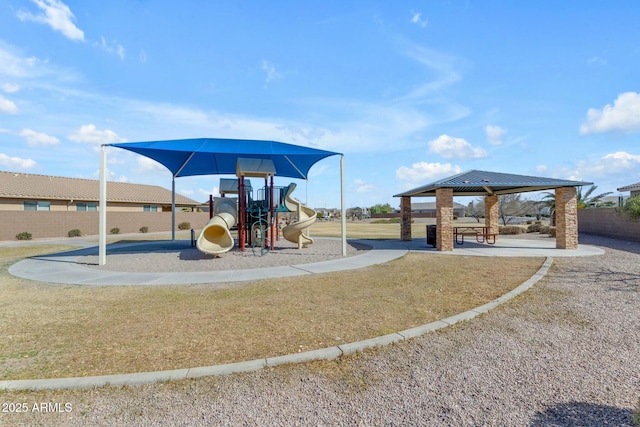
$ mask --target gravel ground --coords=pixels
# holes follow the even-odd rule
[[[332,425],[525,426],[629,426],[640,395],[640,244],[581,235],[581,242],[603,246],[607,250],[604,256],[583,258],[556,258],[547,276],[526,293],[493,311],[473,320],[400,344],[333,361],[281,367],[247,374],[126,388],[39,393],[37,399],[71,403],[74,409],[68,413],[0,414],[0,423],[7,425],[162,425],[185,426],[228,425]],[[13,400],[34,401],[27,393],[12,396]],[[0,402],[7,399],[0,393]]]
[[[109,249],[109,262],[103,266],[98,266],[98,255],[90,255],[79,257],[78,262],[92,268],[126,272],[169,272],[235,270],[279,266],[293,265],[326,261],[342,258],[342,243],[340,239],[320,238],[315,238],[313,243],[299,250],[296,244],[281,239],[275,243],[274,249],[261,256],[258,248],[255,255],[251,247],[247,247],[244,253],[236,246],[230,251],[218,256],[202,253],[196,248],[191,246],[189,241],[179,240],[175,242],[159,242],[140,244],[128,244],[120,249]],[[364,245],[353,243],[347,243],[347,256],[353,256],[371,248]]]

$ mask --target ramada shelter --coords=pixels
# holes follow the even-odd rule
[[[454,239],[453,210],[455,196],[483,196],[485,203],[485,226],[489,234],[494,236],[498,234],[499,195],[548,190],[555,190],[556,232],[556,249],[578,249],[577,194],[575,187],[594,184],[587,182],[475,170],[462,173],[394,195],[401,198],[401,240],[411,240],[411,197],[436,197],[436,249],[440,251],[452,251]]]

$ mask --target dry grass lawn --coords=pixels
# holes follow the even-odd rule
[[[400,223],[390,223],[374,224],[364,221],[347,221],[346,225],[348,238],[377,239],[400,239]],[[311,227],[311,232],[314,236],[337,237],[341,237],[340,221],[318,221]],[[412,226],[412,234],[413,238],[426,238],[426,224],[422,223],[414,223]]]
[[[248,283],[234,289],[216,290],[205,285],[146,287],[96,287],[47,284],[20,279],[7,274],[7,267],[20,258],[67,248],[36,245],[22,248],[0,248],[0,379],[16,379],[95,375],[169,369],[218,364],[305,351],[368,338],[426,323],[461,312],[496,298],[528,279],[541,265],[542,259],[520,258],[496,259],[412,253],[395,261],[352,271],[292,278],[272,279]]]

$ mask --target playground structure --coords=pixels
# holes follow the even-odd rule
[[[317,215],[315,211],[292,198],[291,194],[296,188],[296,184],[276,187],[273,182],[275,171],[274,163],[267,159],[238,158],[236,172],[238,179],[220,179],[220,192],[222,196],[212,201],[210,208],[210,220],[203,229],[197,241],[197,247],[201,252],[218,255],[234,248],[234,241],[230,229],[237,225],[238,232],[238,243],[240,250],[244,252],[246,246],[251,246],[254,255],[264,255],[274,248],[275,240],[279,237],[278,214],[296,212],[296,220],[282,228],[282,235],[287,240],[297,244],[299,249],[313,243],[313,239],[309,236],[308,228],[315,222]],[[258,189],[255,199],[249,177],[264,178],[264,187]],[[226,198],[226,194],[238,194],[238,198]]]
[[[209,221],[203,229],[196,243],[198,249],[202,252],[212,254],[218,254],[226,252],[233,248],[234,244],[234,240],[230,229],[236,225],[238,214],[238,207],[237,198],[228,198],[216,197],[213,203],[215,210]]]
[[[299,249],[313,243],[313,239],[309,235],[308,230],[311,225],[316,221],[317,215],[316,211],[304,205],[291,197],[291,193],[296,189],[296,183],[291,183],[287,189],[284,200],[284,204],[287,210],[293,212],[297,212],[297,221],[285,226],[282,231],[285,239],[293,243],[297,243]]]

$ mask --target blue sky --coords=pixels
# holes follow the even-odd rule
[[[393,194],[471,169],[591,181],[603,192],[640,181],[640,26],[640,2],[615,0],[605,2],[511,1],[341,1],[269,2],[129,0],[94,1],[4,0],[0,6],[0,170],[98,179],[100,144],[200,137],[268,139],[345,153],[347,207],[400,203]],[[171,174],[161,166],[124,150],[108,150],[110,180],[171,186]],[[316,163],[306,184],[300,181],[297,197],[314,207],[339,207],[339,156]],[[219,176],[176,179],[177,191],[202,201],[217,190]],[[285,185],[291,180],[282,178],[276,184]]]

